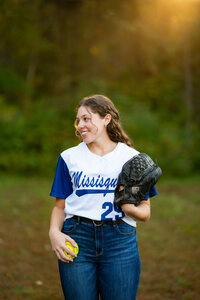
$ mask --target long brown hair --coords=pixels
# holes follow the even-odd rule
[[[92,95],[88,97],[84,97],[80,102],[77,107],[77,111],[81,106],[85,106],[90,108],[93,113],[98,113],[102,119],[103,118],[107,115],[105,114],[110,114],[111,116],[111,120],[109,124],[107,126],[107,132],[110,139],[115,142],[122,142],[126,144],[131,147],[133,147],[133,143],[126,133],[123,130],[119,120],[119,113],[118,111],[111,100],[107,97],[103,95]],[[75,122],[76,133],[77,135],[77,126]]]

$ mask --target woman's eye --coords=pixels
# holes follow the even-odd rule
[[[89,121],[89,119],[90,118],[86,117],[85,116],[84,121],[88,122],[86,121]]]

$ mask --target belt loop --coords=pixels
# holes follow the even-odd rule
[[[118,223],[117,220],[113,220],[113,226],[115,227],[117,224]]]
[[[79,225],[80,223],[80,216],[77,217],[78,223]]]

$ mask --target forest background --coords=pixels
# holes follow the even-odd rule
[[[51,177],[55,169],[57,159],[61,151],[78,143],[74,133],[75,106],[85,96],[93,94],[104,94],[111,98],[120,112],[122,125],[134,142],[135,148],[157,159],[165,176],[185,176],[197,173],[200,167],[200,137],[199,133],[200,121],[200,37],[200,1],[196,0],[147,0],[143,1],[135,0],[120,1],[116,0],[103,1],[91,0],[37,0],[33,1],[19,0],[1,0],[0,5],[0,33],[1,37],[0,50],[0,170],[4,173],[38,175]]]
[[[148,223],[137,223],[138,242],[142,265],[142,272],[137,300],[198,300],[200,293],[200,270],[199,266],[200,248],[199,223],[200,207],[199,203],[200,133],[200,0],[53,0],[0,0],[0,203],[0,298],[4,300],[26,300],[63,299],[58,273],[57,262],[48,237],[49,220],[54,201],[49,195],[59,155],[64,149],[78,144],[73,124],[76,116],[75,107],[83,97],[93,94],[104,94],[111,98],[120,112],[122,125],[133,141],[136,149],[149,154],[153,159],[157,158],[158,164],[162,168],[163,174],[157,185],[159,196],[151,201],[151,218]]]

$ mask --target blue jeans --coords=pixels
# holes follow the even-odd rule
[[[59,269],[62,287],[65,299],[70,300],[98,300],[100,294],[101,300],[123,300],[125,299],[132,300],[136,299],[137,292],[140,274],[140,261],[137,242],[136,228],[131,226],[126,223],[121,223],[113,225],[106,225],[96,226],[90,223],[80,222],[74,219],[67,219],[64,223],[62,232],[73,238],[79,244],[79,253],[72,263],[65,263],[59,260]]]

